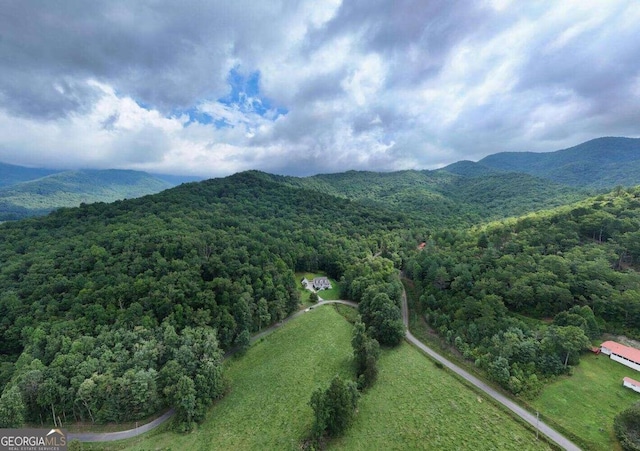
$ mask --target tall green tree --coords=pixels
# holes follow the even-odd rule
[[[590,344],[589,340],[584,331],[581,327],[573,326],[555,326],[553,325],[548,327],[542,345],[553,350],[561,357],[565,367],[568,365],[570,358],[577,363],[580,352],[589,348]]]
[[[175,391],[175,402],[176,415],[180,425],[180,429],[184,431],[188,431],[192,429],[195,421],[196,411],[196,392],[193,380],[184,374],[178,381]]]
[[[351,381],[345,381],[337,375],[332,380],[330,385],[326,390],[318,389],[312,393],[310,404],[314,412],[314,416],[313,435],[317,438],[325,433],[331,436],[336,436],[340,434],[349,427],[356,411],[359,394],[356,384]]]
[[[358,388],[363,389],[369,387],[375,382],[378,374],[378,368],[377,363],[380,353],[380,348],[377,341],[367,335],[364,324],[359,317],[354,326],[352,338],[352,345],[356,370],[356,377],[358,381]]]
[[[363,300],[359,305],[359,310],[362,316],[363,322],[367,325],[367,329],[371,336],[377,340],[380,344],[391,346],[396,346],[401,342],[405,332],[400,309],[389,297],[386,293],[377,293],[373,297]]]
[[[628,451],[640,451],[640,403],[635,403],[635,404],[621,412],[614,418],[614,430],[617,438],[623,450]]]
[[[14,385],[4,390],[0,399],[0,428],[18,428],[23,426],[25,421],[25,415],[26,409],[19,388],[15,385]]]

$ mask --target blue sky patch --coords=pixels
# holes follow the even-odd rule
[[[271,100],[260,95],[260,71],[254,71],[247,74],[242,73],[236,66],[229,73],[227,79],[231,91],[226,95],[217,99],[217,102],[236,111],[246,114],[256,114],[262,117],[268,116],[272,120],[276,120],[279,116],[287,114],[288,110],[284,108],[274,106]],[[208,124],[212,124],[217,128],[233,126],[223,118],[216,118],[196,107],[179,112],[175,115],[186,114],[190,117],[186,125],[193,123]]]

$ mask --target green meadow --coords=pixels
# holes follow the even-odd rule
[[[84,445],[83,449],[130,450],[275,450],[298,449],[313,422],[312,411],[308,404],[311,392],[318,387],[325,387],[336,373],[352,378],[352,368],[350,339],[352,326],[331,305],[313,310],[290,322],[250,348],[245,355],[229,360],[225,368],[231,387],[229,393],[212,408],[206,420],[191,434],[172,433],[170,424],[137,438],[121,442]],[[436,449],[443,450],[480,449],[521,450],[549,449],[547,443],[535,440],[535,434],[482,396],[469,389],[448,372],[438,368],[415,348],[403,342],[398,348],[383,351],[379,364],[380,374],[377,383],[361,397],[357,416],[352,426],[344,436],[327,443],[327,449]]]
[[[139,450],[273,450],[296,449],[311,426],[314,414],[308,404],[312,391],[318,387],[328,385],[331,378],[338,373],[349,377],[351,373],[351,325],[330,306],[312,310],[288,323],[251,347],[245,355],[227,360],[226,373],[230,383],[230,392],[214,405],[205,421],[193,433],[183,434],[170,431],[170,424],[142,436],[126,441],[93,445],[90,449],[118,450],[122,449]]]
[[[574,370],[573,375],[564,377],[546,386],[540,396],[530,403],[539,410],[542,418],[548,417],[574,435],[580,438],[582,447],[594,450],[608,450],[619,449],[613,430],[613,419],[621,411],[640,400],[640,394],[622,386],[622,379],[626,376],[638,379],[638,372],[612,360],[608,356],[589,353],[582,357],[580,363]]]
[[[380,373],[378,381],[360,400],[358,415],[353,425],[344,436],[331,444],[330,449],[359,450],[379,449],[390,450],[418,449],[447,450],[528,450],[551,449],[544,441],[536,441],[535,434],[482,396],[469,389],[447,371],[437,368],[433,362],[416,349],[404,342],[398,349],[384,350],[379,362]]]

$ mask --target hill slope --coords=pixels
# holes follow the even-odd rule
[[[186,449],[193,450],[265,449],[292,450],[299,449],[313,422],[313,412],[308,403],[313,389],[326,386],[334,374],[352,377],[351,326],[331,306],[324,306],[304,314],[249,349],[246,355],[228,362],[228,373],[233,390],[212,408],[203,424],[192,434],[179,434],[161,429],[124,442],[89,445],[89,449],[112,450]],[[493,404],[484,400],[447,372],[435,368],[431,361],[404,342],[399,348],[384,351],[380,361],[380,379],[373,388],[363,394],[353,426],[341,437],[327,443],[326,449],[464,449],[538,450],[549,449],[547,443],[535,440],[535,435]]]
[[[603,137],[586,142],[570,148],[547,153],[519,152],[505,152],[488,156],[477,163],[490,168],[506,171],[521,172],[555,181],[566,185],[599,188],[612,188],[618,185],[631,186],[640,184],[640,138]]]
[[[0,188],[0,221],[17,219],[44,214],[61,207],[68,207],[77,206],[82,203],[105,202],[138,197],[149,194],[153,194],[174,186],[168,182],[138,171],[120,170],[82,170],[57,173],[45,177]]]
[[[7,186],[44,177],[60,171],[52,170],[54,169],[31,168],[20,166],[3,163],[0,163],[0,187]]]
[[[455,227],[472,224],[486,220],[514,216],[579,200],[587,196],[585,191],[529,175],[503,172],[469,162],[469,165],[456,165],[459,170],[464,166],[473,167],[477,170],[461,170],[462,174],[453,173],[446,170],[403,171],[384,173],[349,171],[344,173],[319,175],[303,178],[272,176],[265,173],[261,176],[292,186],[304,188],[377,206],[395,209],[413,217],[430,227],[439,226]]]
[[[254,173],[242,173],[231,177],[184,185],[150,196],[111,203],[86,204],[76,208],[62,208],[44,217],[0,224],[0,356],[0,383],[22,397],[27,422],[57,414],[100,422],[137,420],[162,407],[175,406],[177,414],[187,422],[201,418],[209,402],[220,394],[218,363],[200,359],[179,343],[188,341],[203,342],[202,352],[211,349],[247,346],[251,333],[281,319],[298,309],[299,297],[294,271],[321,270],[336,278],[355,261],[369,257],[385,243],[390,253],[397,242],[386,238],[402,236],[410,222],[402,214],[268,181]],[[180,415],[182,392],[194,393],[197,401],[189,414]],[[89,393],[93,393],[80,408],[75,398]],[[401,239],[408,249],[415,249],[415,240]],[[35,377],[35,386],[22,383]],[[131,386],[141,389],[134,397]],[[55,382],[57,390],[48,391]]]

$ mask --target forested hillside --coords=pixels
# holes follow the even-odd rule
[[[188,184],[152,196],[109,204],[100,203],[56,211],[47,217],[0,225],[0,352],[3,356],[1,383],[8,384],[0,404],[0,412],[19,412],[32,423],[54,416],[100,421],[122,421],[143,417],[161,406],[174,405],[185,427],[202,417],[208,403],[223,392],[219,355],[233,346],[246,347],[251,333],[296,311],[299,301],[293,271],[323,270],[337,278],[357,262],[381,251],[400,262],[397,237],[406,234],[407,220],[399,213],[372,208],[315,192],[290,188],[264,179],[257,173],[243,173],[224,179]],[[414,239],[403,240],[409,250],[415,246]],[[184,398],[197,400],[192,404],[181,403]]]
[[[553,197],[554,185],[524,174],[496,174],[479,177],[415,171],[384,174],[352,173],[296,179],[250,171],[225,178],[187,184],[142,198],[61,209],[46,217],[0,224],[0,383],[4,388],[0,403],[0,420],[3,425],[79,419],[98,422],[136,420],[167,406],[174,406],[184,430],[203,417],[209,404],[226,390],[221,364],[224,351],[248,346],[250,335],[297,310],[299,299],[294,272],[323,271],[342,282],[345,297],[361,302],[361,313],[369,332],[382,344],[393,345],[402,339],[403,329],[399,307],[401,290],[396,273],[402,266],[423,292],[421,308],[430,325],[493,378],[515,393],[535,393],[546,378],[565,372],[600,330],[640,336],[640,279],[634,269],[640,258],[640,189],[621,190],[572,205],[469,229],[468,224],[529,209],[534,210],[585,194],[569,188]],[[426,247],[418,252],[417,245],[425,239]]]
[[[538,391],[542,379],[565,372],[568,365],[578,363],[579,352],[589,347],[589,338],[596,338],[604,331],[640,338],[640,276],[634,269],[640,267],[640,188],[629,188],[549,211],[491,224],[466,231],[441,231],[432,235],[425,248],[407,264],[407,272],[423,291],[420,308],[428,323],[469,359],[485,370],[494,380],[515,393]]]
[[[292,186],[305,188],[366,203],[375,206],[382,206],[402,211],[430,227],[457,227],[474,224],[488,220],[520,215],[528,212],[556,206],[579,200],[587,196],[587,192],[576,188],[564,186],[550,181],[524,174],[508,173],[487,169],[487,171],[461,171],[454,173],[446,170],[428,171],[403,171],[384,173],[349,171],[344,173],[320,175],[305,178],[265,176]]]
[[[554,181],[561,184],[602,189],[611,189],[619,185],[624,186],[632,186],[640,184],[640,138],[605,137],[592,140],[570,148],[553,152],[538,153],[528,152],[505,152],[488,156],[478,162],[480,165],[499,170],[525,173]]]
[[[59,171],[51,169],[32,168],[8,164],[4,163],[0,163],[0,187],[11,185],[48,176]]]
[[[45,214],[60,207],[67,207],[78,206],[82,203],[107,202],[157,193],[175,185],[140,171],[110,170],[83,170],[81,171],[67,171],[49,175],[45,177],[6,186],[0,188],[0,221],[13,220]]]

